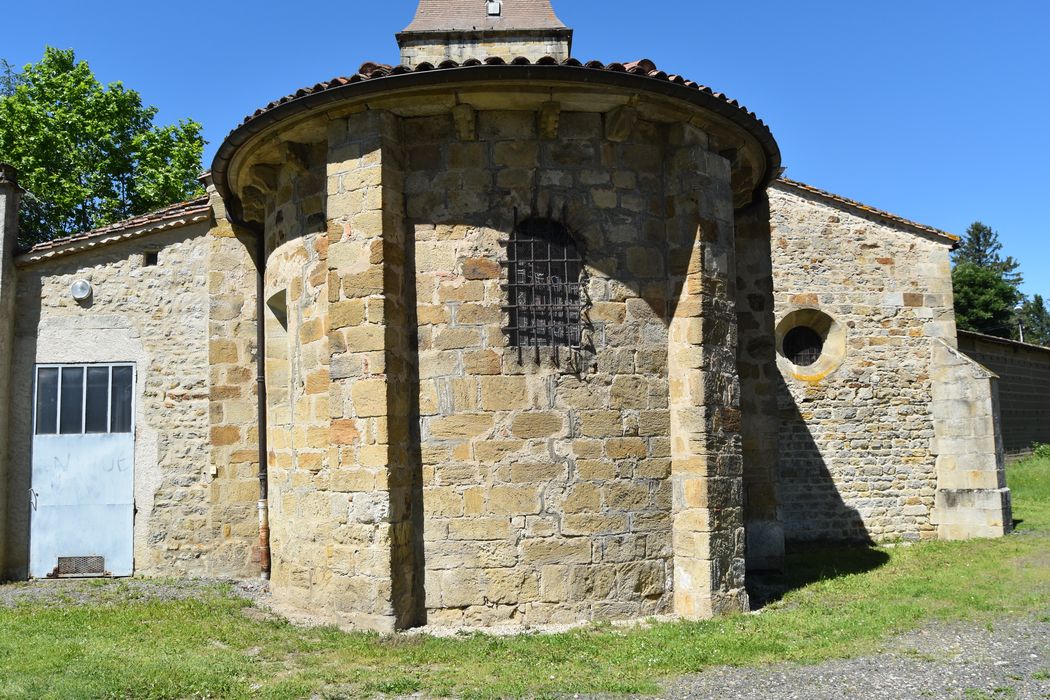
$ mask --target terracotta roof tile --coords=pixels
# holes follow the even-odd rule
[[[624,63],[583,62],[574,58],[561,60],[548,56],[533,60],[524,57],[473,59],[463,61],[447,60],[436,65],[426,62],[411,66],[365,62],[354,75],[336,77],[302,89],[270,103],[246,117],[240,125],[229,133],[220,145],[212,165],[214,181],[219,193],[230,202],[236,201],[227,180],[231,160],[237,151],[253,137],[294,113],[318,109],[339,100],[352,97],[358,87],[365,94],[392,93],[403,87],[458,82],[461,71],[463,83],[488,80],[487,71],[492,70],[491,79],[509,82],[509,80],[587,82],[592,71],[596,74],[593,82],[639,89],[645,86],[632,80],[650,81],[652,91],[695,103],[732,121],[750,133],[759,143],[770,162],[764,178],[769,179],[780,167],[780,150],[768,126],[753,113],[738,102],[708,87],[679,75],[659,70],[653,62],[647,59]]]
[[[959,237],[939,229],[934,228],[870,206],[862,203],[788,178],[781,177],[774,182],[794,190],[817,196],[825,200],[830,201],[909,229],[913,231],[948,240],[951,244],[956,244],[961,240]]]
[[[179,203],[136,217],[93,230],[75,234],[37,244],[27,249],[18,250],[18,256],[21,261],[49,258],[120,240],[124,240],[157,231],[206,220],[210,214],[209,200],[206,195],[195,199]]]
[[[396,66],[371,62],[364,62],[355,75],[338,77],[307,87],[274,101],[259,109],[244,119],[242,124],[246,124],[280,106],[313,95],[344,86],[394,76],[440,70],[486,66],[561,66],[642,76],[658,81],[676,84],[708,94],[738,110],[744,115],[764,126],[764,122],[738,102],[708,87],[675,74],[669,74],[658,69],[650,59],[642,59],[627,63],[613,62],[608,64],[595,60],[584,63],[572,57],[563,61],[547,56],[533,61],[524,57],[511,58],[489,57],[483,60],[469,59],[461,63],[453,60],[446,60],[437,65],[424,62],[413,67],[400,65]]]

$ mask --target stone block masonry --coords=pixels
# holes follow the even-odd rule
[[[767,127],[739,104],[642,60],[628,64],[568,61],[571,35],[546,0],[465,4],[427,0],[399,38],[402,66],[363,65],[357,74],[311,86],[252,114],[219,147],[209,183],[211,222],[203,199],[32,251],[11,266],[18,191],[9,170],[0,168],[0,415],[0,534],[1,573],[19,578],[27,568],[33,363],[135,362],[137,371],[135,562],[137,573],[249,577],[258,574],[260,448],[265,441],[272,581],[275,600],[345,627],[389,632],[421,625],[534,625],[672,614],[694,620],[748,609],[744,571],[780,568],[787,539],[911,540],[1001,535],[1011,522],[997,427],[997,379],[956,350],[948,235],[789,180],[776,180],[781,155]],[[67,290],[80,277],[95,285],[95,298],[78,305]],[[266,417],[260,426],[258,362],[265,365]]]
[[[406,119],[378,110],[355,113],[297,137],[327,143],[299,166],[258,178],[269,246],[266,293],[273,583],[278,600],[326,612],[338,624],[388,631],[423,623],[459,625],[530,624],[641,617],[675,611],[691,619],[745,608],[740,396],[735,338],[736,278],[729,161],[707,150],[707,135],[698,129],[636,120],[613,141],[601,113],[491,110]],[[567,227],[585,254],[586,347],[579,353],[518,353],[506,336],[504,245],[518,221],[552,217]],[[301,205],[319,187],[326,225],[319,231]]]
[[[717,221],[714,202],[728,190],[701,194],[698,180],[725,175],[724,164],[699,146],[675,151],[660,128],[643,121],[619,143],[605,140],[601,114],[561,113],[556,138],[543,138],[535,112],[478,112],[475,134],[465,140],[447,115],[405,121],[408,217],[415,232],[426,583],[428,621],[449,624],[541,623],[642,616],[679,610],[690,617],[742,606],[742,535],[732,524],[739,514],[708,507],[709,482],[723,477],[739,498],[739,455],[719,458],[718,449],[740,449],[732,436],[712,435],[706,448],[694,447],[722,417],[721,411],[705,411],[694,402],[720,402],[718,374],[735,377],[734,363],[704,358],[701,327],[719,312],[717,299],[732,287],[703,280],[732,272],[732,221]],[[545,350],[537,362],[506,345],[500,265],[515,217],[555,217],[565,222],[586,252],[589,316],[595,349],[577,370],[553,362]],[[683,382],[668,381],[668,349],[676,332],[680,339]],[[676,420],[681,433],[678,461],[674,458],[672,430]],[[711,597],[711,587],[733,591],[726,599]],[[708,240],[697,240],[703,212]],[[680,470],[678,496],[672,478],[676,463]],[[675,520],[688,533],[675,541]],[[682,182],[680,193],[664,189],[671,182]]]
[[[35,363],[93,363],[134,362],[137,371],[135,473],[135,571],[143,575],[257,576],[248,554],[256,534],[254,458],[247,454],[253,442],[250,349],[240,340],[244,328],[252,329],[252,309],[239,288],[244,280],[222,281],[244,261],[222,246],[236,240],[210,235],[211,224],[201,222],[51,260],[22,262],[18,269],[17,306],[12,393],[13,436],[8,482],[14,495],[10,500],[7,574],[15,579],[26,576],[29,531],[28,492],[31,470],[33,371]],[[70,297],[69,287],[77,279],[89,280],[95,291],[90,304],[79,304]],[[157,265],[145,266],[146,252],[157,253]],[[243,436],[246,445],[234,446]]]
[[[933,450],[937,458],[938,490],[931,521],[937,525],[940,538],[952,540],[980,537],[1000,537],[1012,529],[1010,493],[1006,483],[999,417],[998,377],[947,343],[938,340],[934,348],[932,413],[934,418],[936,437]]]
[[[246,576],[257,574],[260,559],[253,555],[259,531],[257,514],[259,457],[258,446],[259,434],[256,329],[258,313],[255,289],[257,269],[252,253],[255,247],[255,234],[235,229],[228,219],[222,203],[211,187],[209,191],[215,223],[208,235],[208,346],[210,449],[210,462],[213,471],[208,496],[212,511],[220,517],[214,525],[221,532],[220,549],[212,557]]]
[[[325,133],[329,150],[300,175],[283,190],[291,194],[313,182],[323,188],[327,217],[324,231],[314,232],[293,216],[299,207],[279,189],[268,204],[270,230],[282,244],[268,258],[267,296],[287,295],[285,325],[271,318],[267,355],[268,395],[271,405],[271,518],[275,592],[286,602],[326,609],[341,624],[388,631],[418,623],[421,579],[415,577],[418,522],[413,526],[413,494],[418,488],[418,438],[413,439],[414,361],[408,345],[409,313],[403,224],[396,203],[401,202],[398,149],[392,143],[398,126],[392,115],[374,112],[334,122]]]
[[[741,427],[748,570],[781,570],[784,558],[784,528],[780,518],[776,468],[777,463],[779,422],[777,398],[779,372],[777,368],[772,259],[770,248],[770,214],[768,196],[759,196],[748,208],[738,214],[736,222],[738,361],[741,389]]]
[[[14,254],[17,243],[19,206],[22,191],[17,182],[17,173],[9,166],[0,163],[0,578],[4,577],[6,557],[5,552],[8,542],[7,507],[12,469],[8,452],[11,396],[11,375],[14,346],[15,299],[16,292]]]
[[[780,352],[780,425],[777,472],[781,512],[787,539],[919,540],[937,537],[937,527],[931,520],[938,480],[937,458],[932,448],[935,436],[933,367],[935,340],[955,338],[949,255],[950,242],[906,230],[864,212],[824,200],[785,183],[771,187],[772,252],[779,344],[792,326],[811,324],[823,317],[829,325],[821,359],[813,368],[796,367]]]

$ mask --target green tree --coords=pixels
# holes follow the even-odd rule
[[[1018,314],[1018,318],[1024,329],[1024,340],[1030,343],[1050,347],[1050,313],[1045,304],[1043,297],[1035,294],[1032,298],[1025,300]]]
[[[186,119],[168,127],[154,124],[157,108],[143,105],[141,95],[117,82],[104,87],[95,77],[85,61],[77,61],[73,51],[48,47],[42,60],[0,84],[9,94],[0,93],[0,162],[9,162],[19,171],[21,184],[28,190],[21,216],[22,243],[28,244],[102,226],[189,198],[201,192],[197,179],[204,145],[200,124]]]
[[[1019,288],[1023,280],[1022,276],[1018,271],[1021,265],[1014,258],[1007,256],[1004,260],[1000,255],[1002,248],[997,231],[977,220],[969,226],[964,239],[953,254],[953,263],[958,264],[964,262],[968,262],[980,267],[998,272],[1005,281],[1015,288]]]
[[[1015,308],[1023,297],[1017,289],[1003,278],[1002,273],[991,268],[978,266],[969,260],[957,263],[952,272],[952,277],[955,294],[955,307],[957,324],[960,329],[974,331],[1009,338],[1015,329]]]

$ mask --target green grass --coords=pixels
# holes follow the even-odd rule
[[[1007,466],[1008,484],[1013,493],[1014,503],[1014,518],[1021,521],[1018,530],[1034,530],[1050,534],[1050,456],[1045,457],[1035,457]]]
[[[1028,533],[996,541],[940,542],[889,549],[839,548],[807,549],[791,553],[788,572],[779,583],[792,590],[757,615],[744,615],[698,623],[662,623],[641,630],[598,626],[558,635],[499,638],[473,635],[452,639],[405,636],[388,639],[321,628],[305,629],[244,614],[250,605],[217,586],[200,599],[168,602],[107,598],[99,605],[54,607],[32,605],[0,610],[0,697],[98,698],[250,698],[349,697],[422,693],[476,698],[549,696],[555,694],[656,692],[660,680],[718,665],[753,665],[786,660],[812,662],[873,651],[886,636],[937,620],[964,620],[986,625],[1007,614],[1050,616],[1050,460],[1033,460],[1009,469],[1017,516]]]

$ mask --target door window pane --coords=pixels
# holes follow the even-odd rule
[[[62,368],[61,377],[61,389],[60,434],[78,434],[83,432],[84,369],[80,367],[70,368]]]
[[[38,370],[37,381],[36,434],[41,435],[52,435],[57,433],[58,368],[42,368]]]
[[[111,424],[111,433],[131,433],[132,417],[133,367],[112,367],[112,385]]]
[[[85,426],[85,433],[107,433],[109,424],[109,381],[110,367],[87,367],[87,384]]]

